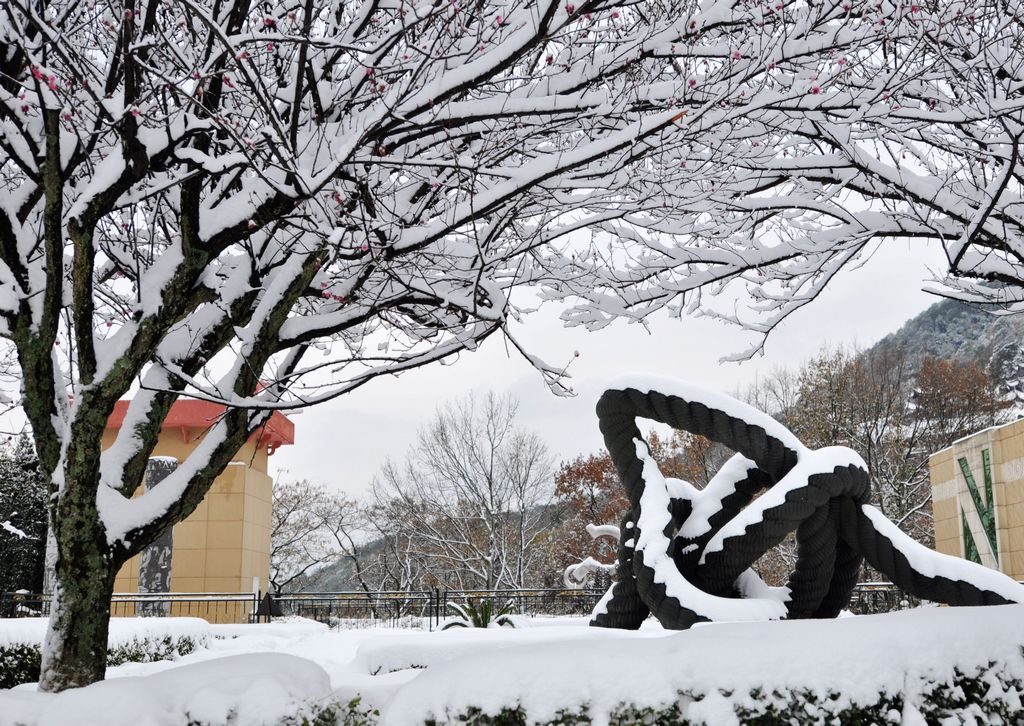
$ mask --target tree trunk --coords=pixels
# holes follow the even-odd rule
[[[57,517],[51,513],[58,549],[55,567],[55,587],[52,595],[50,619],[42,655],[40,691],[57,692],[68,688],[85,686],[103,679],[105,674],[111,598],[115,576],[120,563],[116,562],[106,541],[106,534],[96,507],[95,487],[84,486],[72,479],[67,481],[56,505]]]
[[[59,558],[56,570],[56,586],[51,602],[51,612],[42,659],[40,690],[50,692],[83,686],[102,680],[105,675],[110,604],[116,570],[104,564],[95,568],[78,566],[68,567],[66,558]],[[83,558],[87,561],[100,562],[91,552]]]

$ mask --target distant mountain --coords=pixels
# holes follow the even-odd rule
[[[875,347],[901,346],[915,363],[927,356],[965,360],[988,359],[995,348],[1011,339],[1020,340],[1021,321],[1016,317],[995,316],[978,307],[951,300],[944,300],[931,306],[904,324],[898,331],[883,338]]]
[[[361,590],[361,586],[357,579],[354,565],[349,557],[343,557],[335,561],[327,563],[297,580],[285,589],[294,592],[353,592]],[[357,547],[357,554],[364,561],[369,561],[384,548],[384,539],[373,539]]]
[[[985,366],[1004,393],[1024,402],[1024,315],[995,315],[981,308],[950,300],[944,300],[931,306],[875,345],[872,350],[889,346],[901,346],[915,369],[926,356],[965,361],[977,361]]]

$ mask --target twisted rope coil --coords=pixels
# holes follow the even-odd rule
[[[845,446],[809,450],[791,432],[769,416],[737,400],[678,381],[633,376],[605,392],[596,407],[601,431],[630,503],[622,520],[616,581],[593,612],[592,626],[635,629],[652,613],[666,628],[685,629],[700,621],[836,617],[849,600],[864,559],[899,587],[922,599],[954,605],[990,605],[1024,602],[1024,587],[992,569],[935,552],[910,539],[870,505],[870,478],[862,458]],[[642,417],[713,440],[737,452],[703,490],[662,476],[635,422]],[[753,563],[792,532],[796,533],[797,561],[784,589],[768,587],[751,568]]]

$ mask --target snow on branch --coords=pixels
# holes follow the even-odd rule
[[[11,524],[9,520],[0,521],[0,529],[2,529],[6,532],[20,539],[33,539],[28,534]]]
[[[26,379],[25,410],[55,491],[97,484],[80,474],[100,469],[102,510],[123,512],[106,522],[112,548],[187,513],[207,480],[261,424],[268,412],[332,400],[379,376],[399,373],[477,348],[489,335],[505,335],[553,391],[569,395],[568,367],[544,363],[510,334],[508,323],[531,312],[513,302],[522,287],[562,304],[565,323],[593,328],[691,308],[767,335],[883,238],[930,238],[948,245],[949,269],[938,282],[946,293],[1016,308],[1024,304],[1018,141],[1024,128],[1020,81],[1003,51],[1020,35],[1015,16],[981,6],[965,27],[963,3],[865,6],[691,3],[670,7],[647,2],[519,0],[481,5],[348,4],[314,0],[298,11],[194,0],[150,4],[129,18],[112,5],[57,2],[44,17],[22,0],[12,0],[0,24],[0,39],[12,61],[0,86],[0,172],[5,193],[0,209],[0,332],[12,347],[10,371]],[[204,476],[131,501],[168,409],[183,394],[222,403],[229,409],[179,472]],[[100,455],[101,422],[134,385],[137,391],[115,445]],[[748,305],[733,311],[715,307],[714,293],[743,289]]]

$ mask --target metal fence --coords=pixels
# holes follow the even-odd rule
[[[604,593],[602,589],[540,589],[459,591],[435,589],[431,591],[391,592],[309,592],[272,594],[272,611],[259,593],[214,593],[114,594],[111,603],[111,616],[187,616],[203,618],[213,623],[249,623],[274,615],[299,616],[319,621],[339,629],[360,627],[403,628],[434,630],[456,614],[450,603],[462,605],[469,601],[477,605],[488,602],[497,610],[509,604],[512,613],[522,617],[586,616],[590,613]],[[882,613],[918,606],[921,602],[890,583],[858,583],[854,589],[847,609],[856,614]],[[50,600],[46,595],[22,593],[0,593],[0,618],[49,616]]]
[[[890,612],[919,606],[922,601],[918,598],[905,592],[889,582],[863,582],[856,585],[852,593],[846,609],[857,615]]]
[[[489,602],[496,611],[509,603],[513,614],[530,617],[588,615],[605,591],[588,589],[580,590],[552,589],[455,591],[435,589],[431,591],[393,592],[363,592],[279,593],[271,596],[283,615],[296,615],[320,621],[335,627],[377,627],[433,629],[456,613],[449,603],[463,604],[470,601],[478,605]]]
[[[382,627],[433,628],[438,622],[438,594],[430,591],[395,592],[309,592],[272,594],[272,600],[282,615],[303,617],[319,621],[336,628],[355,627]]]
[[[205,619],[212,623],[248,623],[254,620],[260,600],[259,594],[251,593],[115,593],[111,599],[111,617],[158,616],[196,617]],[[17,592],[0,593],[0,618],[29,617],[44,617],[50,614],[50,599],[48,595]]]

